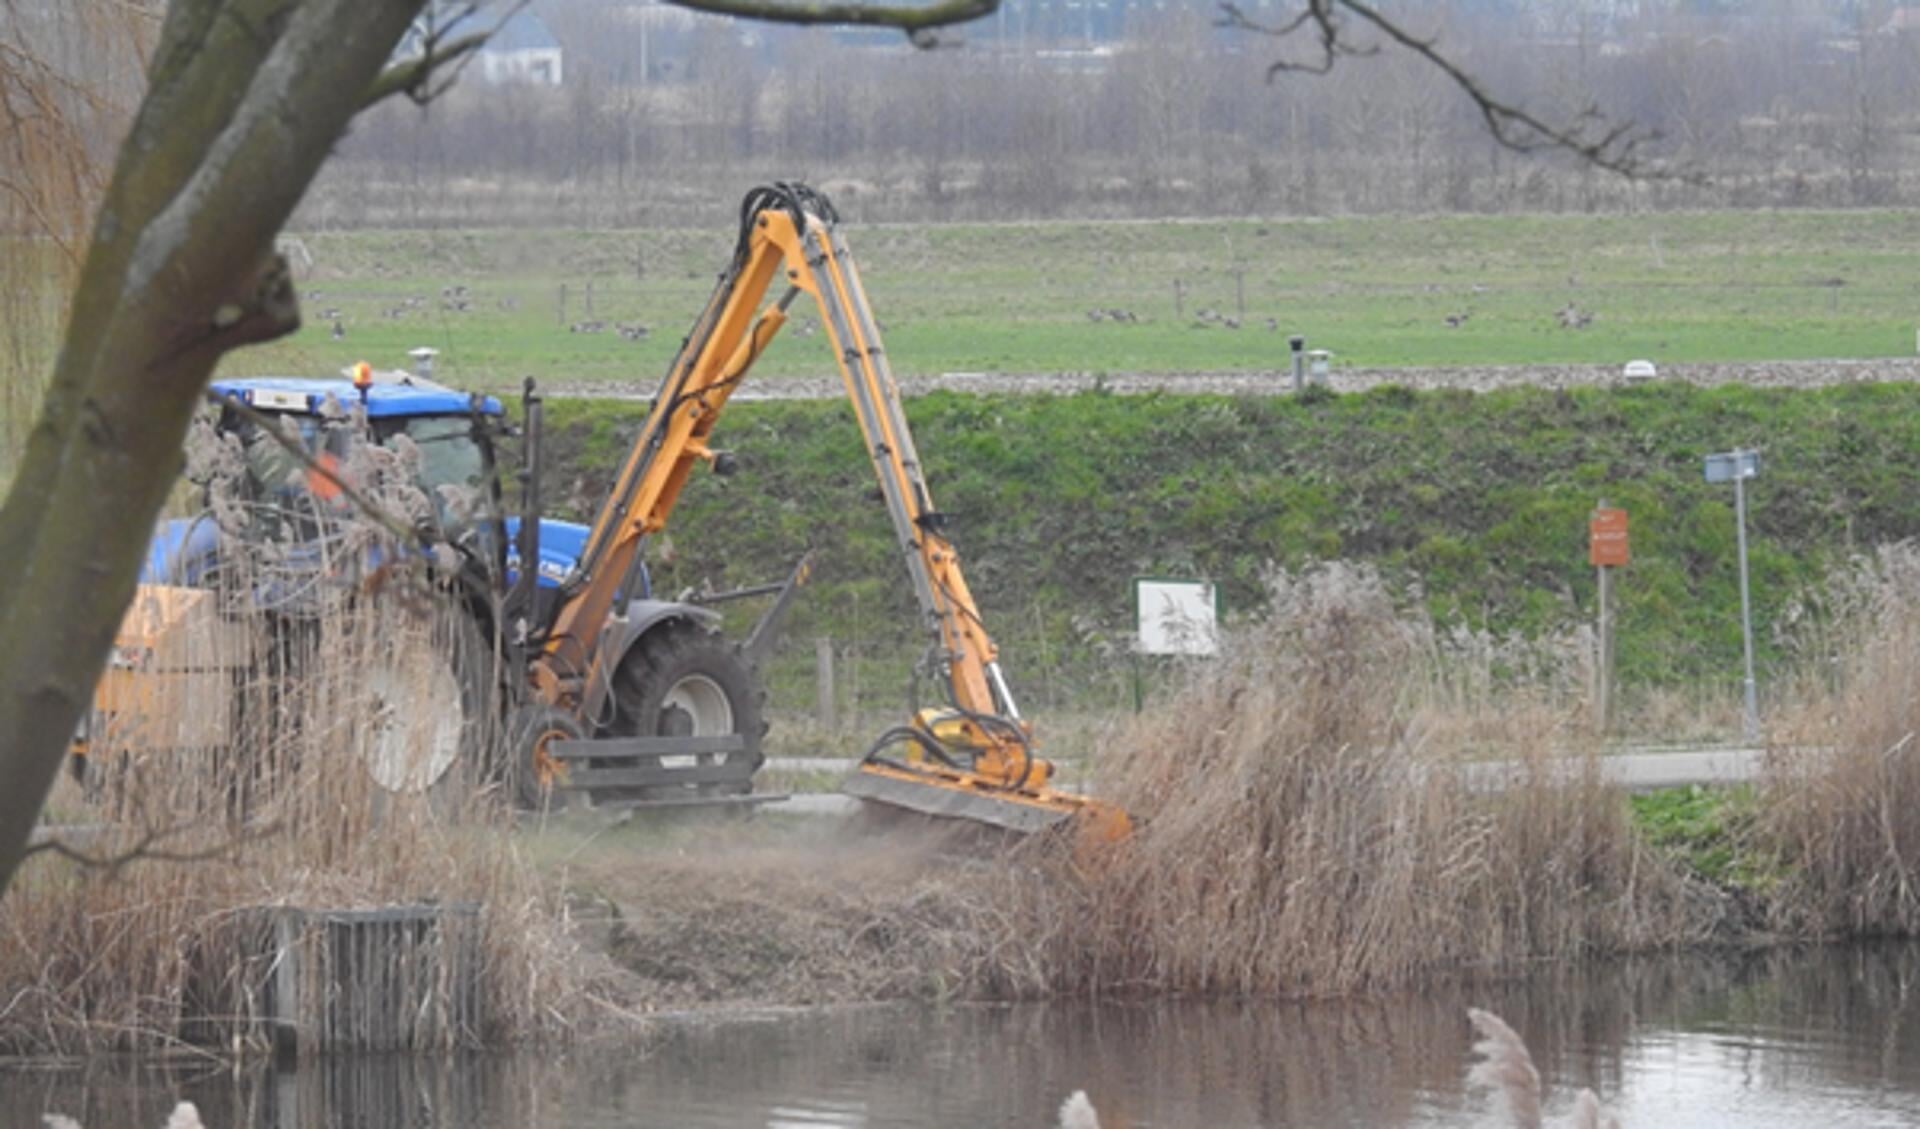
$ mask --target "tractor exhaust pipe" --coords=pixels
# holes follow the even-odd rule
[[[519,572],[505,602],[509,625],[516,619],[530,614],[536,593],[539,567],[541,499],[540,495],[543,419],[543,399],[537,392],[534,378],[526,377],[523,387],[522,404],[525,436],[522,465],[517,475],[522,491],[522,503],[516,548],[520,565]],[[521,633],[511,632],[509,638],[520,637]]]

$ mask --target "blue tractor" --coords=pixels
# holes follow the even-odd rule
[[[208,392],[211,435],[226,456],[202,484],[207,508],[197,516],[167,520],[156,531],[141,576],[142,587],[74,751],[80,771],[116,745],[111,734],[194,732],[193,745],[218,745],[224,738],[197,716],[158,718],[196,663],[166,660],[220,602],[199,598],[225,586],[227,603],[268,624],[274,643],[251,654],[277,678],[298,679],[300,646],[342,583],[367,588],[387,566],[406,559],[434,578],[444,604],[429,652],[442,667],[432,671],[389,669],[378,646],[360,676],[393,724],[376,728],[366,765],[377,785],[394,792],[435,792],[491,783],[526,806],[740,804],[781,798],[752,793],[764,728],[759,670],[805,568],[782,583],[688,601],[656,599],[642,563],[624,573],[596,635],[610,677],[596,704],[599,726],[559,726],[541,709],[527,719],[526,671],[570,585],[578,585],[590,527],[539,513],[540,399],[528,381],[522,425],[510,424],[498,399],[449,389],[420,375],[375,372],[363,363],[351,378],[261,377],[215,381]],[[405,453],[413,505],[403,527],[349,553],[329,552],[327,531],[347,519],[395,521],[356,489],[355,445]],[[735,595],[778,595],[743,647],[722,637],[713,603]],[[501,440],[520,439],[521,513],[506,513]],[[239,560],[260,544],[274,545],[272,569],[244,568]],[[603,740],[569,763],[565,741],[590,736],[623,740],[616,748]],[[232,672],[200,671],[216,692]]]

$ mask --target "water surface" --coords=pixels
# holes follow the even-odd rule
[[[1472,1038],[1463,1012],[1471,1003],[1500,1012],[1527,1038],[1548,1088],[1549,1113],[1563,1117],[1577,1087],[1594,1087],[1632,1129],[1920,1126],[1920,1025],[1913,1000],[1920,977],[1920,945],[1855,946],[1632,960],[1574,973],[1549,971],[1512,983],[1334,1003],[1153,1001],[944,1008],[882,1007],[674,1024],[646,1051],[594,1046],[552,1055],[517,1054],[422,1060],[399,1057],[340,1057],[295,1071],[162,1068],[125,1061],[0,1074],[0,1126],[37,1126],[42,1111],[67,1112],[90,1129],[158,1128],[176,1097],[197,1101],[210,1129],[232,1126],[320,1127],[752,1127],[1046,1127],[1066,1093],[1086,1089],[1107,1126],[1325,1129],[1493,1125],[1488,1101],[1462,1089]]]

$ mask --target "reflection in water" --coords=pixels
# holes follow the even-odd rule
[[[1087,1089],[1108,1127],[1429,1127],[1483,1124],[1484,1101],[1461,1091],[1472,1039],[1463,1012],[1472,1003],[1498,1011],[1527,1038],[1558,1113],[1581,1085],[1595,1088],[1632,1128],[1920,1125],[1920,1034],[1911,1004],[1920,969],[1920,945],[1799,949],[1638,960],[1576,972],[1552,971],[1518,982],[1337,1003],[1147,1002],[939,1009],[881,1008],[673,1025],[644,1053],[595,1047],[547,1057],[525,1055],[432,1059],[338,1057],[297,1072],[167,1069],[122,1062],[80,1070],[0,1072],[0,1126],[35,1125],[47,1109],[76,1115],[88,1129],[159,1126],[175,1098],[196,1100],[210,1128],[628,1126],[742,1127],[746,1126],[1044,1127],[1068,1091]]]

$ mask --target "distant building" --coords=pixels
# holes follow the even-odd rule
[[[559,86],[564,82],[563,49],[544,22],[525,8],[515,11],[474,55],[470,72],[491,84],[514,83]],[[446,28],[446,21],[461,9],[442,3],[434,3],[414,21],[395,54],[396,58],[418,57],[435,27]],[[484,9],[447,34],[451,38],[488,28],[496,17]]]
[[[1920,6],[1901,6],[1893,10],[1879,30],[1879,34],[1883,36],[1906,38],[1920,37]]]

